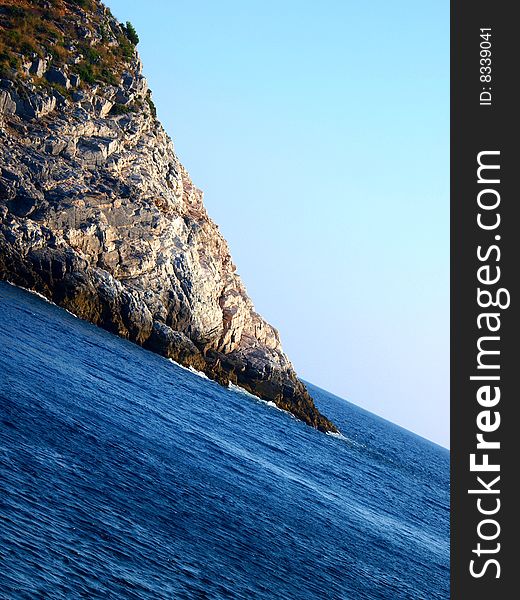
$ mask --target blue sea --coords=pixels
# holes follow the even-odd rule
[[[28,292],[0,282],[0,598],[5,599],[343,599],[356,600],[391,599],[432,600],[449,598],[449,452],[313,385],[308,385],[318,407],[340,427],[343,438],[320,433],[285,413],[241,391],[223,387],[83,321]]]

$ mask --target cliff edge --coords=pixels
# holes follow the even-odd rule
[[[135,46],[139,37],[130,23],[122,26],[98,0],[0,1],[0,278],[36,291],[80,317],[187,366],[192,366],[225,385],[231,382],[284,409],[319,430],[336,432],[335,426],[319,412],[282,349],[277,331],[256,312],[232,261],[228,246],[204,208],[202,192],[196,188],[176,155],[170,139],[156,118],[155,109]]]

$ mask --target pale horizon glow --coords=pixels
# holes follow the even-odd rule
[[[332,0],[319,4],[305,0],[223,1],[217,2],[107,0],[107,4],[121,21],[131,20],[140,36],[139,50],[160,119],[173,140],[179,156],[197,186],[204,190],[206,207],[227,240],[236,266],[258,311],[279,329],[284,347],[300,377],[439,444],[449,446],[449,3],[445,0],[416,3],[411,0],[359,2]]]

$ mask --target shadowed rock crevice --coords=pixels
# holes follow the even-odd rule
[[[281,347],[278,331],[257,314],[231,259],[228,246],[204,208],[202,192],[196,188],[175,153],[174,146],[157,119],[137,51],[114,52],[111,65],[113,76],[86,83],[75,77],[75,65],[82,64],[75,39],[67,39],[67,53],[20,55],[17,64],[28,67],[3,67],[0,86],[0,278],[39,292],[74,314],[157,353],[202,371],[221,384],[234,383],[263,399],[269,400],[321,431],[336,431],[334,425],[320,414]],[[77,35],[86,40],[101,62],[111,57],[103,50],[108,30],[112,45],[123,39],[124,29],[99,2],[92,0],[82,8],[71,2],[54,2],[61,10],[40,15],[49,27],[71,32],[59,20],[77,18]],[[0,5],[0,22],[6,24],[10,15]],[[21,4],[37,11],[38,3],[27,2]],[[94,73],[104,73],[98,60]]]

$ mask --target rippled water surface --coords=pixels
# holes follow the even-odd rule
[[[315,387],[309,386],[318,406],[337,423],[346,437],[342,439],[319,433],[286,414],[239,391],[224,388],[80,320],[29,293],[0,282],[0,598],[32,598],[210,598],[445,599],[449,597],[449,452]]]

